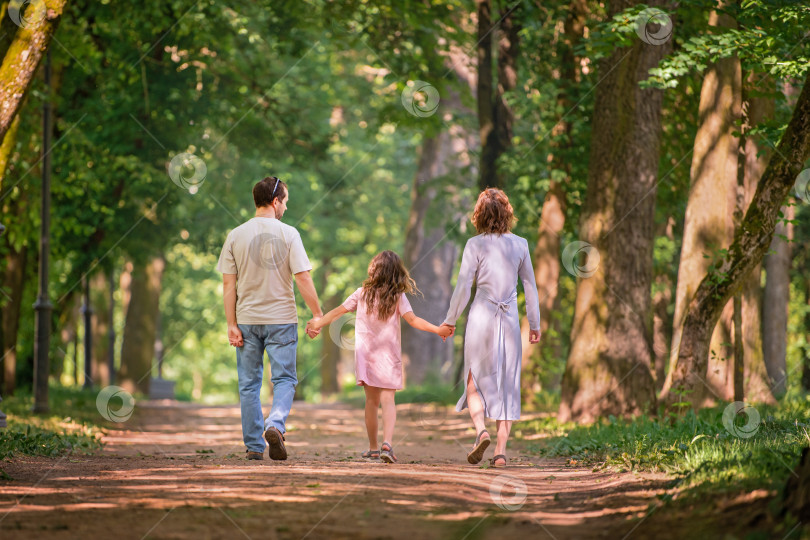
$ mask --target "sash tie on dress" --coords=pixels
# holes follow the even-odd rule
[[[503,414],[506,415],[507,405],[507,396],[502,387],[503,372],[505,371],[506,363],[506,351],[505,336],[503,328],[503,316],[508,313],[512,303],[516,301],[517,297],[517,290],[514,290],[510,297],[504,301],[498,301],[492,298],[489,294],[485,294],[487,300],[496,306],[495,314],[496,322],[496,340],[494,344],[493,358],[497,372],[496,379],[498,392],[503,396],[504,404]]]

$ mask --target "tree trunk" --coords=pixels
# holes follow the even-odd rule
[[[655,387],[651,371],[652,355],[652,333],[651,290],[653,253],[655,188],[659,161],[662,91],[655,89],[640,89],[639,83],[667,52],[668,46],[653,46],[639,41],[630,48],[616,49],[602,61],[597,69],[602,79],[596,90],[588,184],[580,229],[581,238],[601,253],[601,263],[595,273],[579,274],[571,348],[563,378],[559,420],[590,422],[601,416],[649,413],[655,411]],[[638,3],[617,0],[609,3],[608,17]]]
[[[17,234],[7,229],[2,239],[6,245],[5,274],[1,285],[3,298],[0,298],[0,348],[2,363],[2,395],[10,396],[16,388],[16,366],[17,358],[16,349],[28,251],[26,241],[17,249],[11,239]],[[13,121],[0,147],[0,197],[5,197],[5,178],[17,138],[20,120],[17,116]],[[12,222],[18,222],[23,218],[28,201],[24,191],[19,200],[10,197],[0,202],[0,210],[4,224],[8,228]],[[5,11],[3,11],[5,26]]]
[[[413,309],[420,317],[433,321],[443,321],[453,291],[452,278],[459,251],[456,245],[446,240],[445,223],[428,218],[431,206],[440,193],[435,183],[449,174],[455,174],[462,168],[469,165],[469,150],[475,146],[474,139],[456,124],[450,131],[442,131],[434,137],[427,137],[423,140],[422,151],[412,190],[412,200],[404,250],[404,261],[416,283],[420,285],[424,297],[417,295],[410,299]],[[446,342],[406,325],[403,329],[403,356],[409,383],[423,383],[429,375],[446,381],[452,376],[453,350],[452,338]],[[457,97],[447,100],[460,107]]]
[[[109,300],[110,295],[108,278],[105,272],[99,270],[91,279],[90,286],[93,312],[92,317],[93,348],[92,355],[92,379],[95,385],[101,388],[110,385],[109,356],[110,309]]]
[[[40,62],[48,48],[51,39],[59,23],[66,0],[43,0],[39,2],[31,2],[24,13],[28,22],[17,29],[0,66],[0,128],[0,143],[4,139],[23,102]]]
[[[810,279],[805,279],[804,284],[804,302],[805,306],[804,317],[804,343],[810,343]],[[806,347],[802,352],[802,389],[806,392],[810,392],[810,351]]]
[[[733,400],[739,402],[744,401],[744,350],[742,334],[742,298],[738,295],[733,298],[733,305],[734,345],[733,384]]]
[[[558,299],[558,289],[560,270],[561,237],[566,217],[566,194],[563,186],[569,182],[571,168],[568,161],[561,158],[560,152],[553,152],[550,169],[564,172],[566,177],[559,181],[551,180],[541,211],[537,243],[534,252],[535,277],[540,297],[542,349],[553,350],[559,345],[559,339],[549,336],[548,330],[552,321],[552,314]],[[579,59],[574,52],[584,34],[585,22],[588,11],[585,0],[572,0],[563,28],[564,32],[558,39],[557,53],[560,60],[560,89],[556,99],[561,110],[569,111],[574,103],[570,91],[578,84],[580,74]],[[536,358],[540,353],[540,348],[532,347],[529,341],[529,320],[524,316],[521,323],[522,347],[522,394],[527,403],[540,389]],[[551,146],[561,149],[569,149],[572,145],[571,135],[572,123],[563,117],[552,131],[555,139]]]
[[[513,114],[505,99],[505,94],[517,86],[517,61],[519,50],[519,26],[515,21],[514,13],[520,3],[515,3],[499,16],[498,28],[493,28],[491,0],[477,0],[478,30],[477,59],[478,63],[477,96],[480,141],[481,147],[479,166],[479,188],[482,190],[488,187],[504,187],[505,183],[498,171],[497,160],[511,145]],[[496,30],[498,35],[497,80],[493,80],[493,47],[492,38]]]
[[[699,110],[700,124],[695,139],[691,170],[691,185],[686,212],[676,294],[672,344],[670,355],[670,373],[662,391],[667,392],[671,386],[671,375],[681,340],[687,308],[701,280],[719,254],[719,250],[730,244],[734,234],[733,216],[736,208],[739,140],[734,134],[741,114],[741,69],[739,59],[733,56],[719,60],[707,68],[701,92]],[[713,398],[725,400],[733,397],[733,374],[729,368],[733,357],[732,340],[732,319],[733,306],[729,303],[722,312],[721,322],[714,330],[712,337],[708,372],[703,376]],[[712,12],[709,18],[709,25],[726,28],[736,28],[736,22],[729,16]]]
[[[496,162],[497,158],[497,134],[495,128],[495,121],[493,103],[495,92],[493,85],[493,77],[491,0],[476,0],[478,25],[477,36],[477,68],[478,72],[477,83],[477,104],[481,149],[479,163],[479,190],[491,186],[498,186]]]
[[[129,392],[138,391],[148,395],[157,333],[157,322],[162,275],[165,264],[163,257],[155,257],[145,263],[141,262],[134,262],[131,278],[130,298],[127,310],[121,352],[121,367],[118,378],[119,384]]]
[[[742,340],[742,348],[744,359],[744,395],[747,401],[762,403],[775,403],[768,379],[763,351],[763,332],[762,313],[763,292],[761,284],[762,272],[761,264],[757,264],[744,283],[741,294]],[[743,169],[742,180],[742,215],[747,210],[756,192],[757,185],[762,177],[770,157],[770,145],[760,137],[747,133],[753,128],[772,117],[774,113],[774,101],[766,97],[754,97],[750,95],[757,85],[763,85],[768,91],[773,91],[773,83],[766,79],[761,81],[755,74],[750,73],[743,88],[745,115],[743,154],[739,162]]]
[[[341,349],[338,341],[334,339],[328,326],[322,333],[324,337],[321,341],[322,345],[321,354],[320,370],[321,378],[321,395],[326,396],[335,394],[340,390],[338,378],[338,367],[341,356]],[[326,291],[330,270],[330,260],[326,259],[323,263],[321,271],[321,291]],[[327,298],[323,310],[328,311],[335,308],[341,302],[342,298],[336,295]]]
[[[453,292],[452,281],[459,249],[453,242],[447,240],[447,226],[457,227],[468,220],[466,215],[446,216],[435,208],[443,203],[442,193],[448,178],[468,178],[477,172],[471,156],[478,148],[477,134],[465,128],[475,113],[462,103],[462,92],[475,90],[474,74],[467,69],[471,59],[458,49],[449,54],[447,63],[455,74],[457,88],[448,87],[442,102],[446,124],[453,127],[423,138],[418,167],[411,190],[411,204],[403,252],[404,263],[423,294],[409,298],[415,313],[427,320],[437,322],[443,320]],[[445,342],[435,336],[402,325],[402,352],[408,383],[423,383],[429,377],[435,377],[443,381],[451,381],[454,357],[452,337]],[[461,331],[458,327],[455,336]]]
[[[788,477],[782,496],[782,507],[779,518],[784,518],[786,513],[790,513],[794,519],[806,524],[810,519],[810,448],[806,447],[802,451],[801,457],[799,463],[794,470],[792,475]]]
[[[683,328],[683,335],[676,363],[671,373],[669,391],[662,396],[668,403],[674,399],[672,390],[681,389],[691,396],[694,407],[703,402],[705,388],[702,379],[706,372],[709,343],[709,333],[719,319],[723,307],[740,288],[747,277],[768,250],[781,206],[810,155],[810,76],[808,76],[788,126],[768,164],[743,221],[725,256],[719,261],[717,269],[703,279],[689,305]]]
[[[541,316],[540,329],[545,344],[550,339],[547,335],[558,292],[560,269],[560,239],[565,222],[565,193],[561,184],[553,181],[542,206],[538,239],[534,252],[534,260],[535,278],[538,289]],[[527,317],[523,317],[521,324],[522,346],[522,396],[527,403],[531,401],[533,395],[540,390],[538,369],[534,347],[529,342],[529,325]]]
[[[788,309],[790,290],[791,246],[789,232],[793,229],[780,220],[776,224],[772,241],[765,260],[766,279],[763,308],[763,340],[764,362],[772,392],[777,397],[781,397],[786,391],[786,381],[787,375],[786,364]],[[785,219],[793,219],[794,206],[786,205],[780,209]]]
[[[653,311],[653,340],[654,370],[657,392],[663,387],[666,375],[666,366],[669,359],[669,349],[671,341],[671,334],[672,322],[668,310],[672,302],[673,281],[667,269],[662,269],[654,276]],[[675,219],[670,216],[666,222],[660,225],[655,237],[664,236],[673,242],[674,236]]]
[[[23,246],[18,252],[11,245],[7,245],[6,265],[3,283],[3,291],[8,297],[2,307],[2,348],[3,370],[3,384],[2,395],[7,397],[13,394],[16,388],[17,341],[26,270],[28,250],[27,246]]]

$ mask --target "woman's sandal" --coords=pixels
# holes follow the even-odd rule
[[[488,430],[482,430],[476,438],[473,450],[467,455],[467,459],[470,464],[478,464],[483,458],[484,453],[490,444],[491,440],[487,431]],[[482,440],[482,435],[486,433],[488,438]]]
[[[393,451],[392,446],[388,442],[384,442],[381,446],[380,459],[387,463],[397,463],[397,459]]]
[[[380,457],[380,451],[378,450],[368,450],[362,453],[361,452],[361,457],[367,459],[379,459]]]
[[[507,459],[505,455],[501,454],[497,455],[496,455],[491,458],[490,462],[490,466],[493,468],[501,468],[506,467],[507,463]],[[498,465],[496,462],[499,460],[503,460],[503,465]]]

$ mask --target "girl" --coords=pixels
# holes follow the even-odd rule
[[[391,445],[396,417],[394,392],[403,388],[401,355],[400,316],[416,329],[438,334],[444,339],[453,334],[453,329],[448,327],[440,328],[414,315],[405,293],[414,293],[418,291],[400,257],[392,251],[384,251],[372,259],[368,269],[368,279],[340,306],[332,310],[321,318],[308,322],[307,329],[319,330],[347,312],[357,312],[355,324],[355,352],[357,385],[363,385],[366,397],[365,410],[365,419],[369,441],[369,450],[361,454],[365,458],[379,458],[388,463],[398,462]],[[383,443],[379,451],[377,444],[378,427],[377,411],[382,404],[383,428]]]

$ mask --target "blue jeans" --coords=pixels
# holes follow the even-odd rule
[[[243,346],[236,349],[243,439],[248,451],[263,452],[266,446],[263,436],[265,430],[275,426],[281,433],[285,433],[285,423],[291,409],[296,386],[298,382],[296,372],[297,323],[260,325],[238,324],[243,336]],[[265,349],[268,353],[273,387],[273,401],[271,411],[265,421],[263,415],[260,395],[263,378],[263,357]]]

